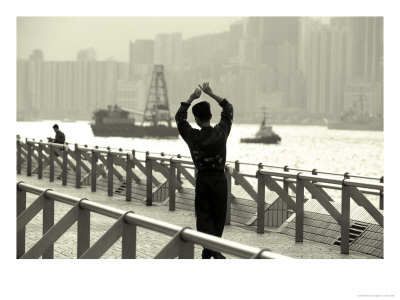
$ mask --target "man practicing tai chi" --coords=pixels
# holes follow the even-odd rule
[[[225,222],[227,206],[227,183],[224,171],[226,159],[226,142],[231,129],[233,117],[233,107],[228,101],[214,94],[207,81],[203,85],[196,89],[186,102],[182,102],[175,117],[178,129],[180,134],[189,147],[193,161],[198,172],[196,180],[195,195],[196,226],[198,231],[221,237],[223,232]],[[195,118],[196,123],[201,129],[193,129],[187,121],[187,111],[192,102],[200,97],[202,91],[217,101],[222,108],[221,119],[219,123],[213,127],[209,124],[212,116],[209,103],[205,101],[199,102],[192,107],[192,111]],[[202,254],[202,259],[208,259],[212,257],[216,259],[224,259],[225,257],[219,252],[204,248]]]

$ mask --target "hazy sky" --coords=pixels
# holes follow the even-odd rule
[[[98,60],[113,58],[119,61],[128,61],[129,42],[138,39],[154,39],[157,33],[166,33],[181,32],[184,39],[198,35],[223,32],[229,30],[229,26],[234,22],[242,19],[242,17],[17,17],[17,58],[26,59],[34,48],[43,50],[45,60],[75,60],[77,51],[91,47],[95,49]]]

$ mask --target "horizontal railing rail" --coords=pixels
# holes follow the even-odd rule
[[[256,167],[281,169],[282,170],[291,171],[289,170],[303,172],[316,173],[325,175],[342,176],[340,177],[350,178],[354,177],[355,178],[375,180],[383,181],[383,176],[378,178],[378,177],[365,176],[356,174],[352,174],[348,172],[340,173],[322,171],[315,169],[304,169],[295,167],[283,166],[279,166],[269,165],[261,163],[257,163],[241,162],[238,160],[235,161],[227,160],[226,163],[240,165],[256,166]],[[106,152],[113,149],[115,153],[118,152],[131,152],[133,149],[116,148],[108,146],[104,146],[76,144],[80,150],[91,149],[98,149],[98,151],[104,151]],[[133,150],[137,153],[147,154],[151,155],[155,157],[158,155],[163,156],[174,156],[191,159],[191,156],[187,156],[178,154],[169,154],[162,152],[152,152],[140,150]],[[73,145],[70,143],[65,143],[68,145]],[[35,141],[33,139],[29,141]]]
[[[103,147],[106,149],[101,151],[97,145],[94,149],[88,148],[87,149],[88,145],[84,145],[84,147],[81,147],[77,144],[75,144],[75,151],[81,151],[101,153],[106,154],[110,154],[122,156],[127,154],[124,152],[120,152],[124,149],[120,148],[118,150],[120,151],[111,151],[111,149],[115,149],[117,148]],[[347,179],[351,177],[367,179],[379,179],[377,178],[362,176],[352,175],[348,173],[340,174],[337,173],[323,172],[320,171],[317,173],[316,169],[312,170],[306,170],[302,169],[294,168],[289,169],[287,165],[283,168],[286,173],[291,170],[295,170],[314,173],[312,174],[323,174],[343,176]],[[170,158],[164,157],[165,153],[161,152],[161,157],[153,156],[149,155],[152,153],[157,153],[155,152],[148,152],[131,150],[126,153],[143,153],[149,156],[145,159],[141,159],[135,158],[139,162],[144,162],[148,159],[164,161],[168,161]],[[172,160],[178,163],[185,164],[185,168],[189,168],[190,169],[194,168],[194,163],[190,160],[181,159],[184,157],[178,154],[177,157],[173,157],[172,154],[167,154],[172,156]],[[235,161],[235,168],[238,172],[240,169],[240,164],[245,165],[249,165],[258,166],[258,168],[265,167],[273,168],[278,169],[283,169],[280,167],[274,166],[270,166],[263,164],[259,164],[247,163],[243,162],[239,164],[239,161]],[[27,139],[27,142],[34,144],[45,146],[53,146],[57,148],[64,148],[64,151],[69,151],[64,146],[56,143],[40,142],[31,141]],[[257,173],[251,174],[239,172],[239,174],[245,177],[255,178]],[[341,189],[336,186],[338,185],[328,186],[326,185],[322,187],[330,189]],[[290,182],[289,178],[295,178],[291,175],[283,176],[285,182]],[[367,194],[376,195],[377,193],[372,191],[368,191],[364,190],[363,192]],[[338,184],[340,182],[337,180],[328,180],[332,183]],[[383,182],[383,177],[381,177],[379,181]],[[37,175],[41,178],[41,173]],[[40,157],[35,156],[36,160]],[[74,169],[74,171],[76,166],[72,165]],[[234,184],[238,184],[236,180]],[[368,184],[364,184],[367,188]],[[55,160],[60,164],[62,163]],[[278,179],[279,182],[282,179]],[[18,161],[21,162],[20,158]]]
[[[342,185],[328,184],[321,184],[316,182],[315,185],[316,186],[321,188],[325,188],[333,190],[342,190]],[[285,178],[273,176],[271,177],[276,181],[282,182],[285,183],[290,183],[295,184],[297,181],[295,179]],[[383,191],[375,191],[372,189],[359,189],[365,194],[373,195],[377,196],[381,195],[381,192]]]
[[[269,171],[261,169],[259,170],[260,174],[265,175],[275,176],[285,178],[297,179],[310,180],[317,182],[327,183],[339,185],[343,185],[341,184],[352,186],[361,187],[383,191],[383,184],[377,183],[369,183],[347,179],[346,178],[341,180],[317,175],[305,175],[301,172],[299,173],[283,172],[273,171]]]
[[[110,207],[87,200],[44,189],[22,182],[17,182],[17,224],[18,231],[17,236],[17,258],[37,258],[46,253],[46,258],[53,258],[55,250],[51,248],[55,242],[74,222],[78,220],[78,231],[81,230],[78,235],[78,258],[98,258],[107,251],[122,234],[122,258],[136,258],[136,226],[141,227],[175,237],[154,258],[194,258],[194,244],[242,258],[288,259],[288,257],[277,254],[265,249],[260,249],[206,234],[185,227],[181,227],[133,213]],[[27,224],[26,203],[26,193],[37,194],[42,201],[42,207],[47,206],[43,202],[57,201],[71,205],[78,210],[74,218],[70,216],[71,209],[57,224],[43,224],[47,229],[43,236],[32,248],[25,252],[25,228]],[[90,221],[89,215],[82,213],[86,211],[96,213],[119,220],[91,248],[83,237],[89,237]],[[113,227],[120,224],[121,232],[124,226],[134,226],[130,236],[120,232]],[[51,212],[53,216],[46,216],[44,211],[44,220],[54,219],[54,206]],[[112,235],[113,243],[107,242]],[[86,215],[86,219],[78,218]],[[83,222],[87,226],[80,226]]]

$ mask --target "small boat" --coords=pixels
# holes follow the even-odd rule
[[[324,118],[324,121],[328,128],[328,129],[345,130],[354,130],[377,131],[383,131],[383,117],[374,116],[364,111],[364,107],[363,102],[367,100],[365,100],[361,90],[358,102],[354,101],[352,106],[345,111],[341,113],[340,119],[328,119]]]
[[[154,67],[152,79],[147,99],[145,111],[141,112],[117,106],[108,105],[107,109],[101,109],[94,112],[93,118],[95,121],[91,126],[94,135],[105,137],[113,136],[124,137],[131,137],[170,138],[177,138],[179,134],[178,129],[172,125],[168,101],[167,90],[164,75],[164,69],[163,65],[155,65]],[[135,124],[135,115],[140,115],[143,119],[141,124]]]
[[[144,126],[139,124],[135,124],[135,120],[134,116],[138,112],[128,109],[109,105],[107,109],[101,109],[94,112],[94,117],[95,123],[90,125],[95,136],[108,137],[114,136],[115,137],[136,137],[141,138],[145,137],[174,138],[178,138],[178,132],[177,128],[170,126],[159,124],[157,119],[147,126]]]
[[[250,138],[241,138],[240,142],[243,143],[256,143],[273,144],[277,144],[281,142],[281,137],[272,130],[272,126],[267,126],[266,123],[266,119],[265,110],[264,108],[263,116],[263,120],[258,131],[255,136],[256,137]]]

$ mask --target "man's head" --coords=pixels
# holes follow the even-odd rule
[[[196,104],[192,107],[192,112],[195,117],[195,122],[196,120],[197,125],[201,127],[208,126],[212,116],[211,112],[210,105],[207,101],[203,101]]]
[[[59,131],[59,127],[56,123],[55,125],[54,123],[53,128],[55,132]]]

